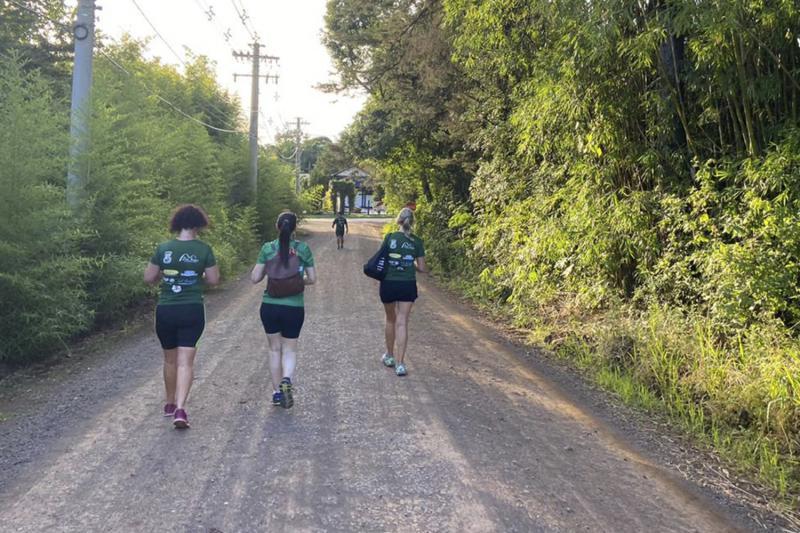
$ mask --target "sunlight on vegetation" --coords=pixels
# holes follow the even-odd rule
[[[476,0],[380,2],[346,0],[329,3],[324,37],[338,71],[339,89],[366,88],[371,98],[341,140],[348,150],[373,166],[392,208],[415,200],[429,261],[438,276],[514,326],[526,329],[631,403],[662,411],[786,496],[800,495],[800,339],[800,47],[800,11],[794,2],[664,2]]]
[[[184,118],[151,94],[146,87],[157,88],[160,95],[218,127],[238,124],[240,104],[217,85],[209,62],[200,56],[187,66],[184,75],[158,62],[142,59],[142,45],[131,40],[104,44],[104,52],[136,73],[129,78],[101,57],[95,61],[91,122],[90,174],[82,204],[75,213],[66,208],[65,196],[69,111],[69,65],[61,56],[45,57],[49,50],[36,48],[24,35],[35,30],[38,19],[15,15],[20,27],[4,25],[0,40],[11,52],[0,55],[0,245],[0,363],[29,361],[49,354],[99,324],[119,320],[128,314],[131,305],[151,298],[153,293],[142,281],[142,272],[157,243],[168,238],[167,221],[172,208],[181,203],[196,203],[207,209],[213,226],[201,237],[212,245],[224,277],[230,277],[253,259],[259,238],[265,238],[274,232],[274,221],[280,209],[300,207],[293,190],[293,169],[264,149],[259,178],[259,196],[255,204],[247,197],[247,136],[221,133]]]

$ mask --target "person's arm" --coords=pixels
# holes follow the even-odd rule
[[[160,279],[160,275],[161,271],[159,266],[150,262],[144,271],[143,278],[145,283],[152,285],[157,284]]]
[[[250,279],[253,284],[257,284],[261,282],[264,278],[266,274],[266,265],[263,263],[256,263],[253,268],[251,272]]]
[[[315,284],[317,279],[316,274],[315,267],[311,266],[305,268],[306,277],[304,279],[304,285],[311,285]]]
[[[423,273],[427,273],[428,271],[424,256],[416,257],[416,261],[415,266],[417,271]]]
[[[332,222],[332,223],[331,227],[333,228],[336,224],[336,220],[335,218]]]
[[[204,270],[204,277],[206,285],[214,286],[219,284],[220,280],[220,271],[219,266],[215,265],[209,267]]]
[[[266,275],[266,260],[268,248],[266,243],[261,249],[258,256],[256,263],[253,268],[251,272],[250,279],[253,284],[257,284],[261,282]]]
[[[349,233],[349,226],[347,221],[346,218],[344,222],[345,228],[345,233]]]
[[[218,285],[220,281],[220,270],[212,250],[209,246],[208,250],[208,254],[206,258],[205,267],[203,272],[203,276],[205,284],[212,286]]]

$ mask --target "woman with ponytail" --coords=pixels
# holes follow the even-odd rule
[[[386,352],[382,356],[382,363],[388,367],[395,367],[396,376],[405,376],[407,371],[404,359],[406,350],[408,334],[408,322],[412,306],[417,297],[416,272],[427,272],[423,240],[411,232],[414,221],[414,212],[406,206],[400,212],[396,220],[401,230],[387,234],[384,241],[388,251],[388,264],[386,276],[380,283],[380,299],[384,306],[386,318],[385,329]]]
[[[316,283],[316,277],[313,256],[307,244],[294,239],[298,216],[287,210],[278,216],[276,227],[279,233],[278,239],[264,244],[251,274],[251,280],[255,285],[267,277],[267,286],[264,293],[260,310],[260,316],[268,341],[269,360],[273,391],[272,403],[289,409],[293,404],[292,380],[295,368],[298,339],[304,320],[304,287]]]

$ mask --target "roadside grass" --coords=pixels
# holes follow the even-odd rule
[[[461,294],[499,322],[510,325],[531,344],[545,347],[556,356],[577,368],[604,389],[616,395],[625,403],[647,412],[663,415],[701,446],[711,448],[735,472],[754,480],[774,493],[776,509],[787,512],[800,509],[800,341],[791,338],[778,326],[758,325],[732,341],[721,339],[703,317],[683,314],[678,310],[654,308],[643,311],[624,306],[583,316],[562,302],[563,308],[540,308],[516,315],[510,306],[492,303],[472,284],[462,280],[443,281],[452,290]]]
[[[654,309],[645,313],[625,315],[610,313],[595,319],[599,322],[573,324],[567,329],[552,327],[550,348],[560,357],[568,359],[585,371],[600,385],[616,394],[625,403],[653,412],[662,413],[701,443],[710,447],[742,473],[754,475],[761,483],[771,488],[794,509],[800,502],[800,378],[800,347],[797,342],[766,327],[757,327],[732,343],[726,344],[716,338],[702,318],[682,316],[676,312]]]

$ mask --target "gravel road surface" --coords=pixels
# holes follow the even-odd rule
[[[162,415],[161,357],[158,342],[147,324],[123,333],[32,377],[16,376],[0,382],[0,463],[0,531],[56,531],[231,532],[264,531],[642,532],[749,531],[755,527],[743,513],[732,511],[722,500],[691,484],[636,445],[636,438],[593,413],[594,407],[537,368],[548,363],[534,360],[427,278],[420,283],[420,298],[412,313],[407,377],[399,378],[381,365],[383,316],[375,282],[361,274],[361,264],[376,249],[381,222],[352,219],[344,250],[337,250],[329,220],[311,220],[304,227],[317,263],[319,283],[306,291],[306,323],[301,336],[294,409],[272,407],[265,339],[257,313],[262,289],[245,278],[228,284],[208,297],[208,322],[198,356],[196,378],[188,406],[192,429],[178,432]]]

